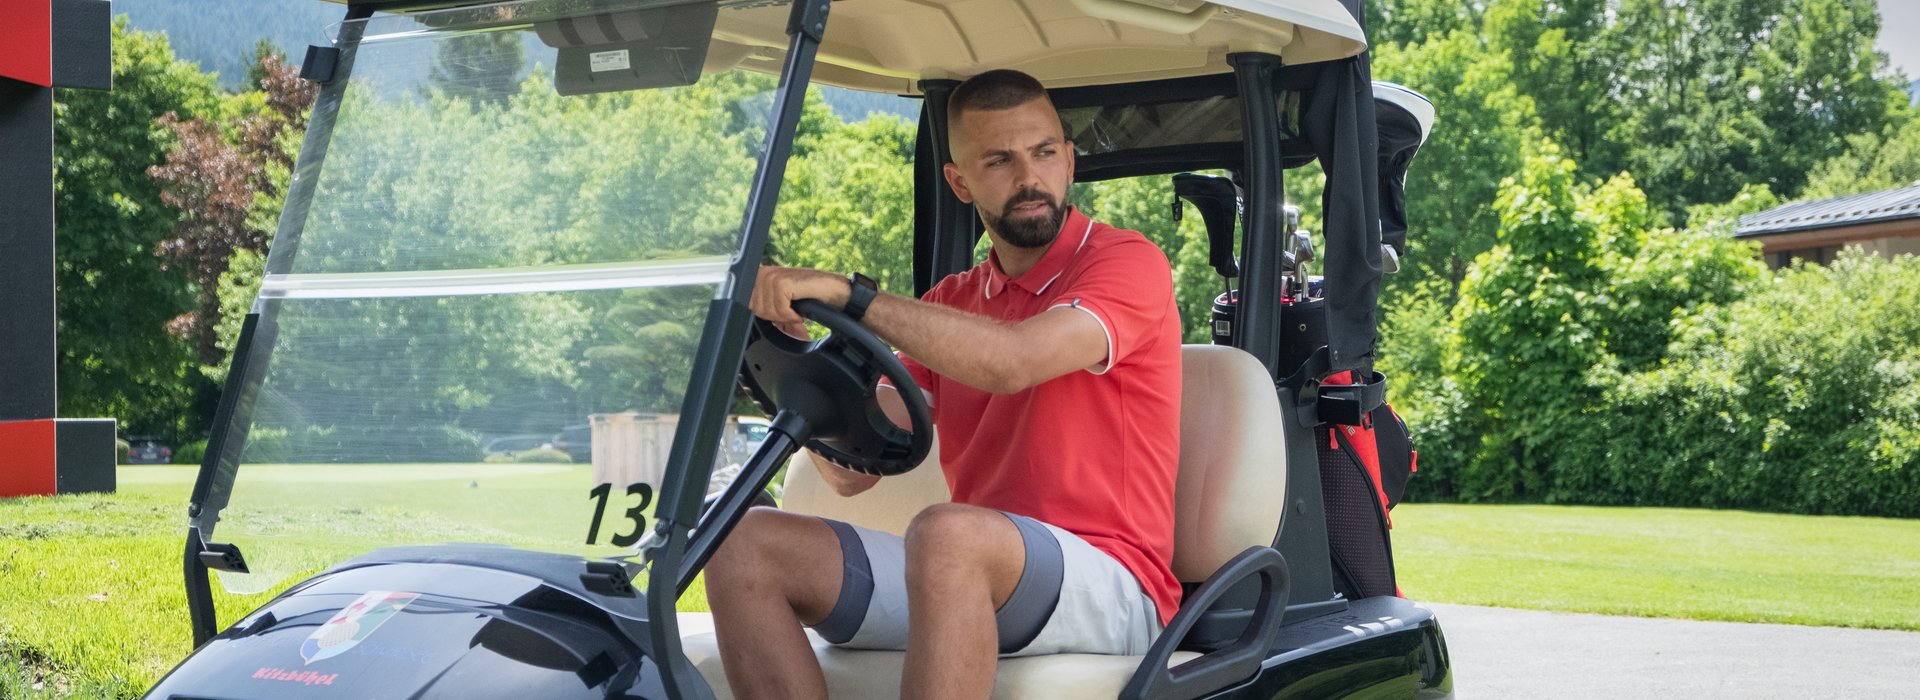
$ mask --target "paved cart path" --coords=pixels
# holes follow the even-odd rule
[[[1465,700],[1516,698],[1651,698],[1695,700],[1709,698],[1920,698],[1920,633],[1856,629],[1618,617],[1428,603],[1437,614],[1445,634],[1454,672],[1456,697]]]

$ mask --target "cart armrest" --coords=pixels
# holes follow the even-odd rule
[[[1194,698],[1240,682],[1256,674],[1276,640],[1289,591],[1289,578],[1286,560],[1272,547],[1254,546],[1235,556],[1205,581],[1186,601],[1150,649],[1120,694],[1121,700],[1160,700]],[[1260,594],[1249,623],[1237,639],[1223,647],[1170,668],[1168,660],[1206,611],[1240,581],[1255,576],[1260,578]]]

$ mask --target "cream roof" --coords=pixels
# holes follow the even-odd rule
[[[995,68],[1014,68],[1031,74],[1050,87],[1070,87],[1226,73],[1228,52],[1255,51],[1279,54],[1287,64],[1313,63],[1356,55],[1366,48],[1364,34],[1338,0],[835,0],[813,75],[815,81],[854,89],[899,94],[917,94],[916,81],[927,77],[960,79]],[[777,72],[788,42],[784,31],[790,8],[785,1],[723,0],[706,66],[709,72],[737,66],[767,72]],[[587,0],[588,7],[606,0]]]
[[[1260,51],[1279,54],[1290,65],[1354,56],[1366,47],[1361,29],[1337,0],[882,0],[840,0],[834,3],[814,73],[816,81],[862,90],[903,94],[916,93],[915,81],[922,78],[962,78],[991,69],[1012,68],[1028,72],[1052,88],[1228,73],[1227,52]],[[777,61],[785,45],[786,6],[765,6],[748,9],[722,9],[708,63]]]

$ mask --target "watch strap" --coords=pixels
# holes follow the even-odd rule
[[[843,308],[843,313],[856,322],[861,320],[871,304],[878,294],[876,281],[860,273],[854,273],[849,276],[850,292],[847,302]]]

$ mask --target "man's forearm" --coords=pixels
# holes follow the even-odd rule
[[[1016,355],[1020,335],[1013,326],[946,306],[883,293],[874,300],[865,317],[866,324],[884,339],[936,373],[961,383],[992,393],[1014,393],[1032,385]]]
[[[862,319],[870,329],[936,373],[963,384],[993,393],[1014,393],[1065,374],[1103,362],[1111,348],[1103,323],[1083,310],[1055,309],[1009,324],[942,305],[890,294],[879,294],[872,302]],[[840,309],[846,305],[851,285],[847,278],[814,270],[762,267],[750,304],[757,315],[788,328],[804,320],[790,306],[795,299],[816,299]]]

